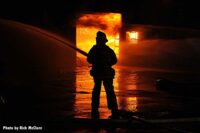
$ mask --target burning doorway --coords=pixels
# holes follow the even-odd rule
[[[89,14],[82,14],[78,19],[76,25],[76,43],[77,47],[81,49],[86,52],[89,52],[90,48],[96,43],[95,37],[96,39],[96,32],[100,30],[106,33],[108,40],[107,45],[111,48],[113,49],[117,56],[119,56],[119,37],[120,29],[122,24],[121,20],[121,14],[119,13],[93,13]],[[77,57],[81,57],[82,55],[78,53],[77,52]]]

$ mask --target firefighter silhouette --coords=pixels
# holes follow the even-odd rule
[[[113,81],[115,73],[115,70],[111,67],[117,63],[117,59],[116,55],[112,49],[108,46],[106,44],[108,41],[104,32],[98,31],[96,35],[96,45],[93,46],[90,50],[87,57],[87,61],[91,64],[92,64],[92,68],[90,71],[90,75],[93,76],[94,82],[94,86],[92,94],[92,118],[99,118],[99,112],[98,107],[99,109],[100,100],[101,84],[103,83],[106,93],[107,99],[107,103],[108,107],[111,111],[112,115],[111,118],[118,118],[118,107],[115,92],[114,93]]]

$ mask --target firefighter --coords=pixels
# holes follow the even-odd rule
[[[114,93],[113,81],[115,73],[115,70],[111,67],[117,63],[117,58],[113,50],[106,45],[106,41],[107,43],[108,41],[104,32],[98,31],[96,34],[96,45],[93,46],[90,50],[87,57],[87,61],[91,64],[92,64],[92,68],[90,71],[90,75],[93,76],[94,82],[94,86],[92,94],[92,118],[99,118],[99,109],[98,111],[99,105],[101,88],[101,84],[103,83],[106,93],[107,99],[107,103],[108,107],[111,111],[112,115],[111,114],[111,118],[118,118],[118,107],[115,92]]]

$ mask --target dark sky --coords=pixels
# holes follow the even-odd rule
[[[72,0],[71,2],[67,2],[70,0],[62,1],[58,1],[60,0],[55,1],[43,2],[37,2],[32,0],[28,0],[24,2],[16,1],[15,2],[7,0],[6,2],[0,4],[0,16],[6,18],[17,20],[24,22],[38,25],[42,25],[47,24],[57,26],[64,25],[67,23],[73,23],[76,17],[79,13],[88,12],[119,12],[123,14],[123,20],[125,23],[136,24],[161,25],[159,26],[171,26],[191,28],[200,29],[200,8],[197,1],[187,0],[189,1],[179,0],[128,0],[82,0]]]

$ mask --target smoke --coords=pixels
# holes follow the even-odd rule
[[[124,45],[124,47],[121,47],[120,61],[123,64],[134,66],[152,67],[183,70],[198,70],[200,66],[200,39],[196,38],[187,38],[185,39],[172,39],[174,40],[166,39],[142,40],[138,40],[138,44],[134,45],[129,44],[126,42],[122,42],[124,43],[119,45]]]

